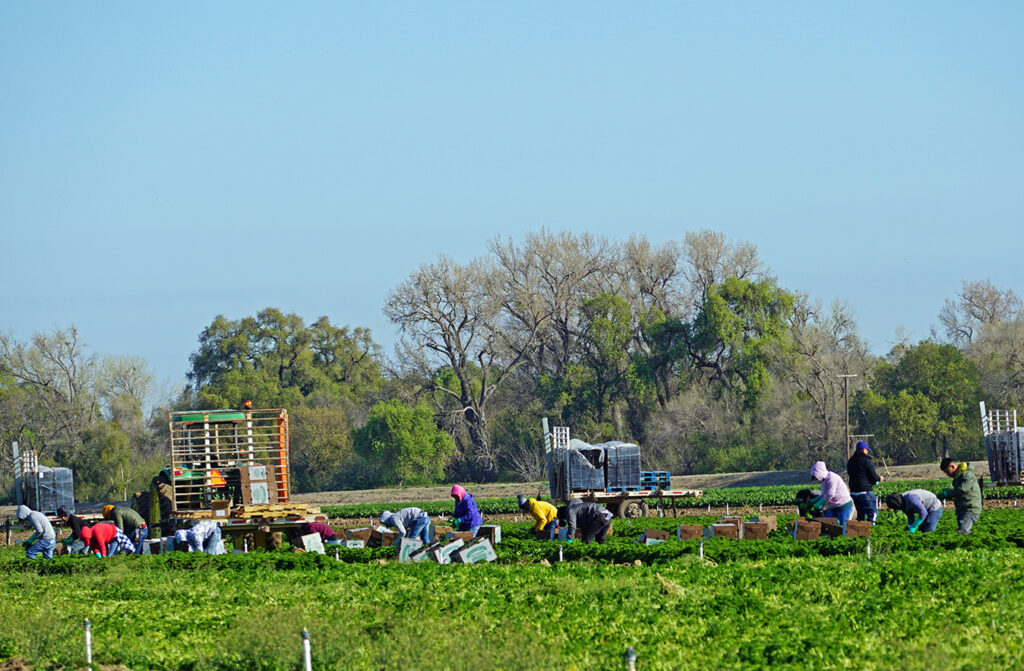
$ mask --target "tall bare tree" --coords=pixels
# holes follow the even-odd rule
[[[46,443],[56,440],[72,444],[78,441],[83,430],[97,418],[99,410],[98,399],[95,389],[95,374],[94,357],[85,353],[85,345],[80,341],[77,328],[56,328],[50,334],[38,333],[33,336],[30,344],[22,343],[7,334],[0,334],[0,368],[17,384],[29,393],[42,410],[45,423],[36,427],[36,431],[42,434]]]
[[[513,347],[524,357],[529,357],[534,370],[540,373],[560,371],[572,358],[579,333],[579,309],[584,299],[611,289],[613,272],[619,255],[615,246],[601,236],[563,232],[557,234],[543,230],[535,234],[528,234],[522,245],[517,247],[511,240],[494,239],[488,246],[500,270],[499,280],[510,325],[518,335]]]
[[[992,323],[1013,321],[1024,317],[1024,302],[1011,290],[1000,290],[987,279],[980,281],[964,281],[960,293],[953,299],[946,299],[938,317],[948,339],[955,345],[963,347],[971,343],[982,326]]]
[[[512,334],[508,317],[502,307],[507,301],[493,263],[480,259],[461,266],[443,255],[435,263],[423,265],[388,295],[384,309],[385,315],[400,329],[399,358],[417,369],[433,390],[454,400],[463,425],[469,435],[475,462],[486,472],[494,472],[498,456],[488,434],[488,413],[490,402],[505,380],[526,361],[527,349],[544,323],[536,323],[531,332]],[[453,382],[437,372],[445,368],[454,378]]]

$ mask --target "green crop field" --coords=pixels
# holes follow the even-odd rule
[[[1019,615],[1024,579],[1024,510],[987,510],[972,537],[958,537],[950,510],[934,534],[905,534],[901,517],[885,512],[873,535],[869,560],[864,538],[798,542],[779,532],[766,541],[706,540],[702,561],[697,540],[642,546],[633,542],[646,526],[670,529],[677,523],[708,523],[710,517],[616,521],[616,532],[604,547],[533,541],[525,523],[504,525],[497,563],[480,565],[395,564],[393,548],[341,551],[341,562],[330,556],[259,552],[216,557],[184,554],[99,560],[79,556],[28,562],[17,549],[0,550],[0,659],[23,657],[40,667],[83,667],[82,621],[92,621],[95,661],[138,669],[301,669],[301,629],[311,630],[314,669],[625,669],[623,654],[628,645],[638,650],[638,669],[799,668],[902,669],[1024,669],[1024,619]],[[566,562],[557,561],[559,544]]]

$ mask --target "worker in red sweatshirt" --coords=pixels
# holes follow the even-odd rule
[[[130,554],[135,550],[134,544],[113,523],[99,523],[91,527],[84,527],[81,531],[81,540],[87,544],[89,552],[98,557],[114,556],[120,549]]]

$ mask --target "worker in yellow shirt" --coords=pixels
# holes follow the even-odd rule
[[[542,531],[548,531],[558,526],[557,513],[557,508],[548,502],[526,497],[520,494],[517,498],[520,509],[531,516],[537,521],[532,530],[539,532]]]

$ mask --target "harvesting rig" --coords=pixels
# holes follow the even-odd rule
[[[577,439],[570,439],[568,427],[553,427],[549,430],[548,422],[545,417],[542,421],[551,500],[566,503],[571,497],[599,503],[620,518],[635,518],[648,516],[649,502],[656,500],[659,506],[664,505],[666,499],[673,508],[677,499],[702,496],[701,490],[672,490],[668,471],[640,471],[640,449],[638,445],[615,441],[593,445]]]
[[[190,519],[213,519],[221,522],[224,533],[238,535],[257,532],[255,546],[265,545],[259,541],[273,532],[289,530],[307,521],[327,521],[317,508],[290,502],[289,461],[289,428],[287,411],[283,409],[258,410],[247,407],[242,410],[210,410],[171,412],[169,416],[170,448],[170,464],[154,478],[150,490],[136,505],[152,526],[162,525],[164,533]]]
[[[985,402],[980,402],[981,419],[992,486],[1024,485],[1024,428],[1017,425],[1017,410],[986,409]]]

